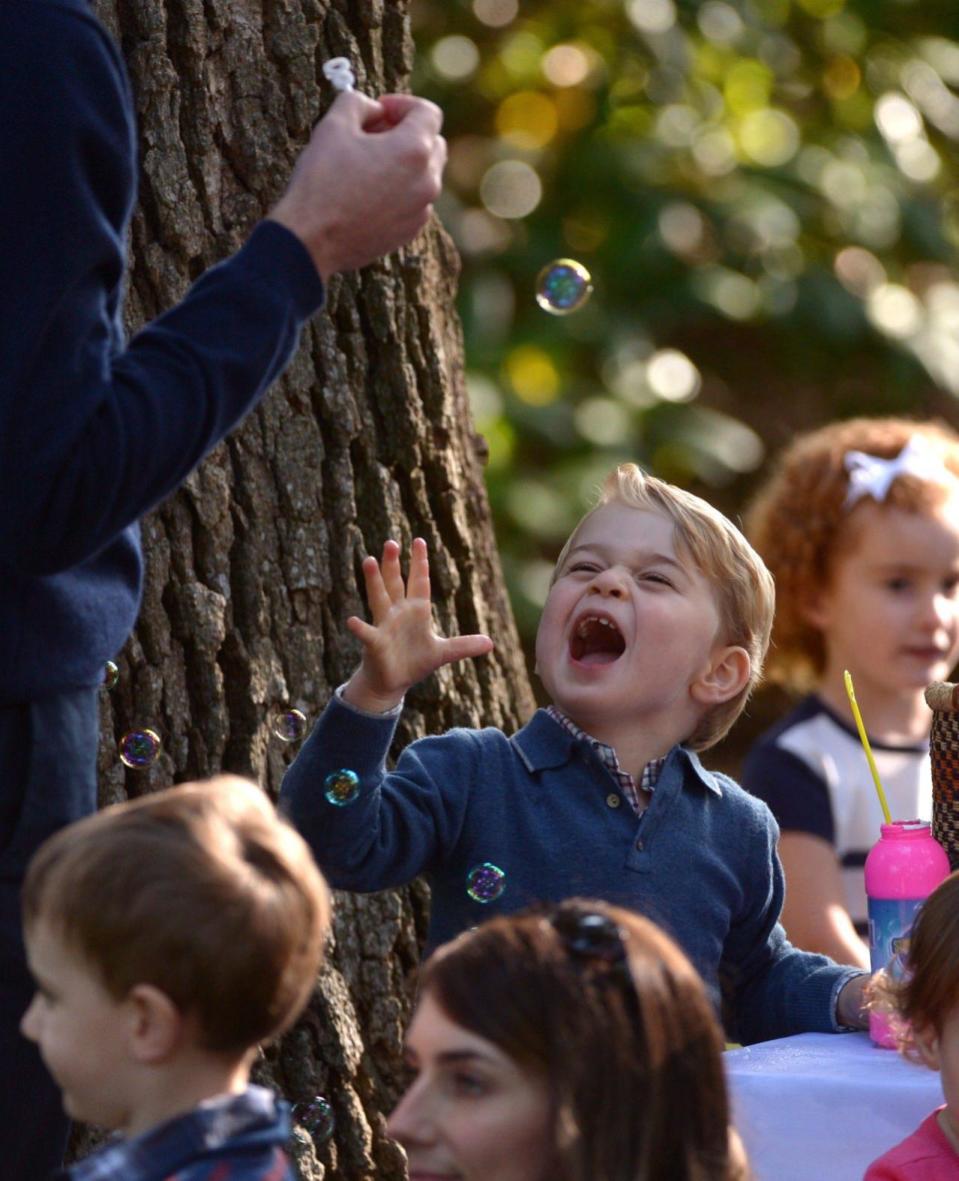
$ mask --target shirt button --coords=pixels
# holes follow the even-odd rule
[[[644,847],[644,841],[641,839],[637,839],[635,843],[635,847],[637,851],[642,851]]]
[[[606,800],[608,807],[613,808],[618,808],[621,803],[621,799],[619,795],[615,793],[611,793],[607,795]]]

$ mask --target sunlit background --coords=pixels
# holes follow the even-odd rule
[[[511,594],[524,638],[533,631],[557,549],[611,463],[627,457],[702,494],[735,516],[774,449],[797,430],[852,413],[937,413],[959,421],[959,285],[954,268],[959,232],[959,5],[908,0],[708,0],[698,3],[669,0],[413,0],[417,61],[413,84],[445,109],[450,158],[440,213],[463,258],[460,303],[474,416],[489,445],[488,483]],[[583,307],[560,317],[543,310],[536,300],[537,276],[553,259],[574,259],[590,272],[594,290]]]

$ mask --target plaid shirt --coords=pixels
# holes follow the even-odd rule
[[[642,797],[641,792],[652,794],[666,760],[666,756],[649,761],[644,768],[638,784],[631,774],[622,769],[615,751],[612,747],[594,738],[575,724],[572,720],[553,705],[548,705],[545,710],[553,719],[575,738],[586,742],[593,750],[616,782],[637,815],[642,815],[646,808],[646,803]]]
[[[265,1088],[250,1086],[241,1094],[220,1096],[206,1102],[188,1113],[165,1122],[131,1140],[117,1138],[85,1159],[56,1175],[64,1181],[295,1181],[284,1148],[290,1132],[287,1106]]]

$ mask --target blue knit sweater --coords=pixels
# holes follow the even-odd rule
[[[401,885],[424,873],[432,886],[431,947],[496,913],[512,912],[540,900],[554,901],[573,896],[597,897],[644,913],[674,937],[697,966],[734,1039],[751,1042],[807,1031],[834,1031],[835,998],[856,971],[791,947],[778,921],[783,899],[783,877],[776,850],[778,832],[768,808],[723,775],[705,770],[694,753],[678,746],[669,754],[646,812],[639,819],[620,794],[614,779],[585,742],[577,741],[543,710],[512,738],[495,729],[458,729],[414,742],[404,750],[391,774],[384,765],[397,717],[362,714],[334,696],[284,778],[280,797],[334,887],[365,892]],[[348,798],[350,777],[336,776],[345,769],[356,776],[357,797],[347,804],[327,800],[328,779],[333,800]],[[480,903],[474,896],[503,887],[493,900]],[[487,863],[505,876],[481,870]]]
[[[257,401],[292,353],[303,321],[322,303],[322,285],[307,252],[295,236],[272,221],[261,223],[239,254],[204,274],[181,303],[124,345],[121,323],[127,227],[135,199],[136,152],[132,99],[120,55],[83,0],[3,0],[0,4],[0,510],[0,706],[99,683],[105,661],[123,645],[135,617],[140,593],[141,558],[135,521],[170,492]]]

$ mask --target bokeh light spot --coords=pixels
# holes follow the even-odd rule
[[[473,0],[472,6],[474,14],[479,21],[489,27],[500,28],[510,24],[517,16],[519,9],[518,0]]]
[[[517,396],[528,405],[545,406],[554,401],[559,391],[560,385],[559,373],[549,354],[539,347],[532,345],[522,345],[514,348],[508,353],[505,363],[506,372],[510,383]]]
[[[676,24],[676,10],[673,0],[629,0],[627,11],[630,20],[639,31],[646,34],[666,34]]]
[[[445,79],[452,81],[462,81],[471,77],[478,67],[480,58],[477,46],[470,38],[460,35],[451,35],[438,40],[431,50],[430,59],[436,73]]]
[[[654,353],[646,364],[646,382],[659,399],[671,402],[684,402],[693,399],[699,391],[701,384],[701,377],[697,368],[686,355],[676,349],[662,349]]]
[[[797,153],[800,143],[800,133],[794,121],[783,112],[767,108],[750,113],[743,118],[739,130],[739,142],[745,154],[756,163],[764,167],[778,167],[788,162]]]
[[[558,115],[556,107],[549,97],[534,91],[520,91],[504,99],[496,111],[495,126],[501,138],[516,147],[526,150],[542,148],[552,140],[558,130]]]
[[[489,212],[505,219],[520,219],[531,213],[539,204],[542,197],[542,184],[535,170],[523,161],[515,160],[505,160],[492,165],[486,172],[481,180],[479,192],[481,200]]]
[[[894,339],[907,339],[917,333],[922,324],[923,314],[921,305],[916,297],[906,288],[898,284],[884,283],[871,292],[866,303],[867,316],[872,324],[884,334]]]

